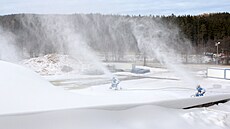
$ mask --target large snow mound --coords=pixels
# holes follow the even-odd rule
[[[34,129],[61,129],[65,128],[72,129],[80,128],[81,129],[91,129],[96,127],[102,129],[108,128],[125,129],[149,129],[156,128],[160,129],[173,128],[183,129],[185,128],[192,129],[196,128],[201,129],[229,129],[230,125],[229,107],[230,103],[222,104],[214,106],[208,109],[194,109],[184,110],[175,108],[187,106],[191,106],[198,103],[208,102],[215,99],[221,100],[224,98],[230,98],[228,94],[221,92],[221,90],[227,91],[230,83],[226,80],[217,81],[216,79],[208,79],[206,86],[211,86],[211,84],[221,83],[223,86],[211,88],[207,90],[207,96],[200,98],[188,98],[194,91],[190,89],[183,87],[179,80],[164,80],[144,79],[124,81],[120,84],[125,90],[118,91],[108,90],[109,84],[94,86],[79,90],[76,90],[76,93],[70,93],[62,89],[52,85],[30,69],[10,63],[0,61],[0,128],[9,129],[33,128]],[[164,125],[160,122],[158,121],[164,121]],[[220,91],[216,93],[213,91]]]
[[[191,110],[173,109],[167,108],[150,105],[141,106],[126,110],[113,111],[105,110],[87,109],[69,110],[55,111],[51,112],[37,113],[28,115],[12,116],[8,116],[0,117],[0,128],[5,129],[68,129],[96,129],[94,128],[103,129],[195,129],[229,129],[230,124],[228,120],[224,114],[218,113],[204,109],[189,109]]]
[[[13,114],[35,112],[39,112],[77,108],[92,108],[113,110],[116,109],[124,109],[132,108],[136,106],[145,104],[157,105],[174,108],[182,108],[211,101],[212,100],[218,101],[223,99],[230,98],[228,94],[221,95],[215,94],[198,99],[199,98],[191,99],[190,96],[193,92],[193,90],[187,89],[183,90],[179,87],[173,87],[176,89],[167,88],[167,84],[169,87],[173,82],[178,85],[178,81],[168,80],[163,82],[167,82],[163,88],[169,90],[161,90],[162,88],[157,80],[145,79],[122,82],[122,86],[125,89],[121,91],[114,91],[107,88],[111,85],[107,84],[97,86],[89,87],[84,89],[78,90],[75,92],[69,92],[59,87],[56,87],[52,85],[30,69],[14,64],[0,61],[0,105],[0,115],[7,114]],[[140,89],[146,84],[151,89]],[[160,86],[157,90],[155,86]],[[136,89],[132,89],[132,87],[136,87]]]
[[[79,60],[75,59],[68,55],[53,54],[49,54],[41,57],[33,58],[26,60],[22,61],[22,64],[27,67],[32,69],[36,72],[42,75],[54,75],[68,73],[78,73],[85,69],[82,67],[84,66],[85,68],[85,63],[83,66],[83,63]]]
[[[45,110],[54,109],[56,105],[57,109],[58,108],[62,105],[63,108],[63,104],[59,102],[61,101],[65,98],[66,99],[71,98],[71,96],[63,91],[63,90],[53,86],[53,85],[48,82],[40,77],[39,75],[35,73],[31,70],[18,65],[6,62],[0,61],[0,72],[1,70],[0,77],[0,114],[17,113],[24,112],[28,112],[40,110]]]
[[[81,75],[85,74],[90,75],[100,75],[104,73],[99,67],[92,62],[87,59],[82,58],[75,58],[69,55],[53,54],[49,54],[44,56],[28,59],[26,59],[21,62],[22,65],[29,68],[38,73],[41,75],[63,75],[68,74],[68,75],[72,74],[77,75],[75,74]]]

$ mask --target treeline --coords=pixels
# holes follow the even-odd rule
[[[67,49],[71,49],[71,45],[67,43],[78,40],[83,40],[91,47],[97,51],[115,56],[115,58],[118,58],[126,53],[136,53],[140,52],[140,45],[142,41],[148,41],[152,43],[158,43],[162,41],[169,46],[176,45],[172,43],[177,41],[178,37],[181,43],[186,42],[185,37],[191,42],[197,53],[209,52],[214,53],[216,52],[215,42],[221,42],[219,48],[219,52],[224,51],[230,51],[230,13],[217,13],[213,14],[206,14],[195,16],[188,15],[184,16],[177,16],[173,15],[169,16],[126,16],[112,15],[90,14],[53,15],[23,14],[16,14],[0,16],[0,28],[4,31],[12,33],[14,36],[15,41],[14,43],[21,52],[22,55],[26,53],[31,57],[53,53],[68,53]],[[79,35],[82,39],[77,39],[75,34]],[[178,32],[174,29],[178,27],[179,28]],[[79,43],[80,48],[81,43]]]
[[[165,17],[166,16],[161,16],[162,20],[169,23],[173,23],[177,25],[178,25],[181,30],[182,33],[185,34],[186,38],[190,40],[192,43],[194,47],[196,47],[197,52],[216,52],[215,42],[219,42],[221,43],[219,48],[220,48],[219,52],[224,51],[230,51],[230,14],[226,12],[227,13],[220,13],[206,14],[195,16],[188,15],[184,16],[177,16],[173,15]]]
[[[124,17],[120,16],[115,16],[96,14],[86,14],[58,15],[51,15],[29,14],[14,14],[12,15],[0,16],[0,26],[4,31],[13,33],[14,37],[16,41],[15,44],[23,56],[27,53],[31,57],[35,57],[52,53],[70,54],[69,53],[74,46],[79,52],[81,47],[85,47],[86,42],[91,48],[104,54],[108,54],[114,56],[114,58],[118,58],[125,53],[130,52],[136,53],[138,50],[137,43],[135,37],[131,32],[131,28],[129,23],[125,22]]]

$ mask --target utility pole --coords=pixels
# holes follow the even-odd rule
[[[216,64],[218,64],[218,57],[219,59],[218,54],[218,46],[220,43],[221,42],[216,42],[215,45],[217,48],[216,60]]]

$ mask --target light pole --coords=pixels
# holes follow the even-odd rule
[[[216,59],[216,64],[218,64],[218,46],[220,43],[221,42],[217,42],[216,44],[215,42],[215,46],[217,46],[217,50]]]
[[[217,56],[218,54],[218,46],[220,43],[221,42],[217,42],[216,44],[215,42],[215,46],[217,46]]]

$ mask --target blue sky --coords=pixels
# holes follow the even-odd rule
[[[51,14],[61,14],[84,13],[99,13],[106,14],[137,15],[141,14],[142,15],[171,15],[172,13],[176,15],[183,15],[187,14],[194,15],[206,13],[221,12],[230,12],[230,0],[0,0],[0,15],[12,14],[19,13],[28,13]]]

